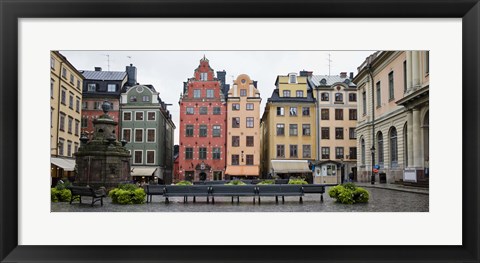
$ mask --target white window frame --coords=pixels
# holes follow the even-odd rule
[[[132,151],[135,153],[132,155],[132,160],[133,164],[143,164],[143,150],[136,150]],[[135,154],[136,152],[140,152],[142,153],[141,156],[141,162],[135,162]]]
[[[297,84],[298,82],[297,74],[292,74],[294,73],[288,75],[288,83],[291,84]],[[290,81],[293,80],[290,78],[294,77],[294,82]]]
[[[201,90],[199,89],[194,89],[193,92],[193,98],[201,98]],[[198,92],[198,97],[197,95]]]
[[[132,132],[131,134],[132,129],[130,128],[123,128],[122,131],[121,138],[122,140],[125,139],[124,136],[124,130],[130,130],[130,134],[129,138],[130,137],[128,141],[126,142],[131,143],[132,141]]]
[[[122,114],[122,120],[125,121],[132,121],[133,120],[132,116],[133,118],[132,111],[124,111]],[[125,113],[130,113],[130,120],[125,120]]]
[[[214,90],[212,89],[207,89],[206,92],[206,97],[209,98],[214,98],[215,96]],[[209,94],[211,91],[211,97]]]
[[[207,81],[208,79],[208,73],[206,72],[201,72],[200,75],[200,80],[203,81]]]
[[[87,91],[90,92],[95,92],[96,90],[96,84],[94,83],[91,83],[87,84]],[[90,88],[94,87],[93,88],[93,89]]]
[[[146,137],[145,135],[146,139],[145,142],[150,143],[156,143],[156,129],[154,128],[148,128],[146,129],[147,133],[146,131]],[[148,132],[149,130],[153,130],[154,132],[154,141],[148,141]]]
[[[142,111],[135,111],[134,118],[135,121],[144,121],[145,119],[144,112]],[[142,113],[142,120],[137,120],[137,113]]]
[[[54,69],[55,67],[55,59],[52,55],[51,57],[50,64],[51,69]]]
[[[147,111],[147,116],[147,121],[156,121],[156,112],[154,111]],[[153,113],[152,112],[154,113],[154,118],[155,119],[151,120],[148,119],[149,117],[148,118],[149,113]]]
[[[143,143],[145,140],[145,136],[144,136],[145,134],[144,129],[140,129],[142,128],[138,129],[134,129],[133,140],[134,138],[133,142],[136,143]],[[136,141],[136,132],[137,130],[141,130],[142,132],[142,140],[140,141]]]
[[[54,86],[55,80],[53,79],[51,79],[50,86],[51,90],[50,88],[50,93],[52,100],[54,97]]]
[[[146,155],[145,162],[147,164],[155,164],[156,156],[156,151],[154,150],[146,150],[146,154],[145,157]],[[148,162],[148,152],[153,152],[154,156],[153,157],[153,161],[152,163]]]
[[[108,85],[107,83],[107,92],[116,92],[116,84],[109,83]],[[113,91],[110,90],[110,89],[113,85]]]

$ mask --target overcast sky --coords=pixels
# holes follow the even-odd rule
[[[353,72],[357,75],[357,68],[373,51],[60,51],[78,70],[94,70],[94,67],[102,67],[102,70],[125,71],[125,67],[131,63],[137,67],[137,82],[141,84],[152,84],[159,93],[162,100],[173,105],[169,107],[174,122],[177,128],[175,134],[175,144],[179,144],[179,108],[178,101],[183,88],[183,82],[192,76],[199,63],[200,59],[205,55],[214,71],[226,70],[227,74],[226,81],[230,85],[239,74],[248,74],[252,80],[258,81],[258,87],[262,100],[261,113],[262,115],[267,99],[271,96],[277,75],[285,75],[291,72],[298,72],[302,70],[313,71],[313,75],[329,75],[329,53],[330,55],[330,75],[337,75],[341,72]]]

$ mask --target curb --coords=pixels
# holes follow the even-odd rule
[[[382,187],[367,185],[357,185],[361,187],[372,188],[380,189],[391,190],[403,192],[406,192],[420,194],[429,195],[429,192],[419,191],[418,191],[414,189],[410,189],[392,188]]]

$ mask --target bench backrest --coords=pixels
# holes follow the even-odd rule
[[[308,184],[310,185],[303,185],[304,191],[306,193],[325,193],[325,186],[323,185],[314,185]]]
[[[146,188],[146,193],[149,194],[163,194],[163,193],[165,186],[163,185],[147,185]]]
[[[211,193],[215,194],[219,193],[223,194],[226,193],[230,194],[241,193],[250,193],[254,194],[256,191],[256,186],[254,185],[215,185],[211,186]]]
[[[280,193],[278,194],[285,193],[301,193],[303,188],[303,185],[285,184],[281,184],[283,185],[257,185],[259,194],[266,193]]]
[[[165,192],[168,193],[188,193],[189,191],[189,187],[192,187],[190,186],[172,185],[166,185],[165,188]]]
[[[303,185],[290,184],[286,184],[284,185],[280,185],[280,191],[284,193],[302,193],[303,191]]]
[[[69,186],[68,188],[74,196],[76,195],[91,196],[95,195],[95,193],[93,189],[89,187],[85,186]]]
[[[290,179],[276,179],[275,182],[275,184],[288,184],[289,180]]]

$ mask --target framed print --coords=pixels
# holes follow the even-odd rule
[[[98,1],[39,1],[1,1],[0,10],[2,19],[0,112],[1,222],[0,261],[5,262],[181,262],[185,261],[212,262],[356,262],[360,261],[399,262],[479,262],[478,198],[478,105],[479,25],[480,6],[478,1],[429,0],[412,2],[396,1],[261,1],[242,3],[231,1]],[[73,210],[76,204],[66,206],[50,204],[48,189],[51,177],[43,177],[50,169],[44,149],[48,148],[48,108],[42,87],[56,81],[46,75],[56,67],[47,59],[55,56],[67,67],[92,54],[106,61],[108,69],[115,59],[148,56],[159,63],[172,63],[166,70],[180,70],[183,56],[193,56],[196,64],[188,67],[188,75],[197,66],[198,75],[184,84],[179,104],[186,103],[182,120],[186,122],[193,116],[190,125],[202,118],[214,119],[223,112],[200,105],[187,104],[185,92],[195,98],[204,96],[213,106],[223,107],[221,101],[216,102],[214,88],[207,87],[205,95],[200,92],[211,77],[208,70],[216,58],[229,57],[232,63],[245,64],[263,60],[272,61],[272,53],[287,62],[292,57],[326,50],[349,52],[364,49],[362,56],[373,59],[369,54],[391,62],[382,79],[374,85],[367,80],[371,72],[359,62],[355,78],[342,73],[344,79],[355,79],[361,87],[397,87],[393,74],[404,69],[403,58],[410,56],[427,58],[422,66],[431,75],[432,87],[431,114],[425,109],[413,113],[413,118],[429,116],[419,128],[434,141],[430,146],[431,162],[419,174],[440,174],[431,178],[426,208],[421,211],[393,212],[375,209],[373,213],[324,213],[320,210],[309,213],[226,213],[208,206],[206,210],[196,213],[167,213],[163,211],[148,213],[98,213],[103,205],[102,194],[96,196],[86,214]],[[92,105],[80,103],[81,94],[65,88],[64,96],[59,94],[58,105],[64,104],[63,132],[79,137],[84,125],[82,118],[71,118],[76,110],[92,107],[102,115],[93,122],[101,126],[92,128],[93,137],[112,133],[124,136],[125,143],[104,137],[100,141],[121,156],[116,161],[90,163],[88,155],[76,168],[61,158],[51,161],[64,170],[84,174],[89,186],[96,179],[90,172],[90,167],[102,167],[111,174],[126,172],[137,175],[135,183],[143,186],[145,175],[152,175],[152,180],[167,180],[154,174],[167,167],[150,167],[161,154],[154,148],[147,148],[161,142],[163,134],[150,124],[161,120],[164,111],[153,108],[141,109],[134,107],[140,101],[145,104],[158,100],[155,87],[133,81],[134,88],[125,90],[126,109],[113,117],[120,122],[143,122],[146,128],[125,125],[116,131],[104,117],[119,107],[120,102],[87,101]],[[197,155],[203,162],[183,164],[183,179],[187,181],[224,180],[227,174],[234,174],[239,163],[256,163],[254,156],[239,150],[225,158],[220,146],[211,151],[200,147],[198,153],[188,148],[184,153],[186,159]],[[384,130],[376,149],[371,147],[373,159],[385,158],[394,167],[399,160],[411,160],[403,150],[423,143],[422,139],[404,145],[403,126]],[[256,83],[247,75],[228,76],[228,70],[224,76],[232,86],[232,100],[226,103],[225,111],[237,113],[243,110],[243,97],[251,98],[244,114],[256,112],[261,102],[256,97]],[[58,80],[93,92],[104,87],[106,93],[119,91],[127,75],[104,82],[105,78],[94,79],[97,64],[87,64],[93,75],[85,79],[85,71],[67,78],[59,68]],[[356,138],[356,130],[343,131],[332,126],[328,135],[304,125],[274,123],[277,135],[293,134],[322,139]],[[346,92],[356,90],[343,82],[316,97],[339,104],[370,99],[363,95],[348,96]],[[271,109],[278,117],[307,118],[314,109],[294,105],[291,98],[287,106]],[[324,164],[325,176],[343,172],[347,150],[337,148],[321,151],[342,161]],[[307,143],[274,148],[277,155],[310,157],[316,151]],[[304,73],[280,72],[279,80],[295,87],[311,69],[294,67]],[[222,143],[234,146],[242,144],[258,145],[253,133],[243,141],[243,130]],[[199,137],[221,137],[218,126],[198,125]],[[332,111],[326,119],[367,118],[354,111]],[[233,118],[228,123],[233,127],[255,128],[261,125],[248,116],[245,120]],[[71,154],[88,143],[76,144],[66,138],[54,141]],[[394,93],[385,88],[381,96],[371,98],[378,108],[394,99]],[[277,95],[286,98],[308,96],[306,91],[294,88]],[[206,161],[212,159],[225,159],[226,171],[217,170]],[[396,101],[409,108],[413,99],[422,100],[421,94]],[[181,202],[158,205],[158,196],[152,196],[158,208],[181,207]],[[415,172],[399,175],[405,180],[416,181]],[[272,163],[268,170],[282,171],[282,163]],[[318,57],[318,65],[332,62],[330,57]],[[196,133],[192,127],[185,127],[185,138]],[[266,80],[258,85],[276,86],[278,81]],[[400,207],[409,201],[400,197],[395,201]],[[357,155],[356,147],[351,147],[348,156]],[[382,169],[371,160],[372,171]],[[275,101],[260,90],[264,100]],[[377,151],[387,144],[385,155]],[[254,194],[259,195],[259,187],[251,187]],[[127,166],[129,156],[133,158],[132,167]],[[131,63],[125,71],[136,71]],[[242,61],[241,57],[253,57],[249,62]],[[132,147],[141,144],[147,150]],[[214,187],[208,186],[209,195]],[[271,64],[262,68],[275,68]],[[401,154],[397,157],[397,145]]]

